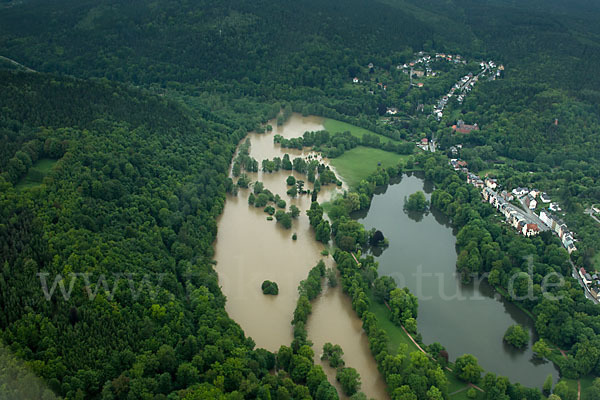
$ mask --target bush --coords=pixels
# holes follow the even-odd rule
[[[266,206],[268,207],[265,207],[263,211],[269,214],[269,215],[273,215],[275,212],[275,208],[271,206]]]
[[[261,287],[263,294],[268,295],[278,295],[279,292],[277,283],[267,280],[266,280],[262,283]]]
[[[285,209],[286,205],[286,204],[285,200],[281,199],[278,199],[276,203],[277,207],[284,209]]]
[[[516,348],[521,349],[526,348],[529,342],[529,332],[520,325],[511,325],[507,330],[504,335],[503,340],[507,343],[515,347]]]

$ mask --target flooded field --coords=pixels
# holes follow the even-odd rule
[[[267,221],[263,208],[256,208],[248,205],[248,197],[252,189],[240,189],[238,196],[228,196],[223,213],[219,218],[215,258],[217,262],[216,268],[223,293],[227,296],[226,310],[229,314],[259,346],[275,352],[282,345],[290,345],[292,338],[291,320],[298,296],[298,283],[307,277],[309,270],[322,258],[331,267],[331,257],[324,257],[320,254],[326,247],[316,240],[305,211],[310,207],[311,201],[309,194],[292,199],[286,193],[288,187],[285,181],[290,174],[306,181],[306,175],[281,170],[273,173],[247,173],[252,181],[262,181],[266,188],[285,199],[288,207],[294,203],[302,212],[294,221],[291,229],[285,229],[274,221]],[[314,348],[316,355],[320,354],[324,343],[329,342],[341,345],[345,353],[346,365],[357,369],[363,380],[362,390],[370,397],[379,399],[386,398],[385,385],[377,369],[359,319],[351,308],[350,300],[338,288],[328,290],[313,302],[313,314],[309,317],[308,328],[309,337],[315,344]],[[279,134],[287,138],[302,136],[304,132],[324,129],[321,118],[293,115],[283,126],[277,127],[275,121],[270,121],[274,132],[261,134],[251,133],[247,136],[251,142],[250,155],[261,164],[262,160],[289,154],[291,159],[298,157],[307,157],[312,153],[293,149],[282,149],[273,143],[274,134]],[[261,283],[265,280],[275,281],[279,287],[279,296],[266,296],[261,292]],[[320,203],[343,190],[331,184],[322,187],[319,197]],[[324,366],[333,384],[336,372]],[[292,240],[292,233],[297,233],[297,240]],[[312,184],[307,182],[306,189],[312,189]]]

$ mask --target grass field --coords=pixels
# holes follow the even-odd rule
[[[401,344],[408,344],[408,354],[415,351],[420,351],[401,328],[393,323],[389,318],[389,311],[385,305],[381,304],[374,298],[372,293],[368,292],[370,303],[369,309],[377,318],[379,328],[387,332],[389,339],[389,351],[394,354],[396,354],[398,349]]]
[[[382,143],[386,143],[393,140],[387,137],[368,130],[363,128],[352,125],[344,122],[331,119],[327,118],[324,122],[325,129],[331,133],[335,133],[349,131],[353,135],[362,138],[365,134],[369,134],[374,135],[379,137]]]
[[[341,156],[330,160],[331,164],[341,176],[344,181],[351,187],[355,187],[362,179],[364,179],[377,169],[379,163],[384,167],[395,166],[402,160],[406,160],[409,156],[392,153],[377,149],[360,146],[346,152]]]
[[[42,183],[43,179],[50,171],[56,162],[58,160],[46,159],[41,159],[34,163],[27,174],[19,181],[15,187],[18,190],[25,190],[39,185]]]

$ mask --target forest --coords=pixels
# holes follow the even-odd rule
[[[590,1],[526,0],[518,3],[502,0],[398,0],[168,1],[159,2],[4,0],[0,2],[0,54],[27,67],[20,67],[3,58],[0,64],[0,310],[1,357],[28,384],[0,385],[0,397],[89,399],[199,398],[336,398],[315,365],[302,333],[303,315],[295,316],[297,340],[276,354],[258,348],[227,315],[214,267],[213,245],[226,194],[238,191],[228,174],[235,148],[250,130],[264,130],[267,120],[298,112],[347,121],[387,137],[311,133],[281,147],[312,147],[335,158],[358,144],[411,155],[415,140],[436,137],[443,151],[462,143],[461,155],[474,171],[491,171],[510,186],[533,185],[557,198],[567,211],[566,221],[579,236],[578,251],[571,257],[578,266],[592,266],[600,251],[600,228],[582,210],[600,200],[599,178],[600,78],[596,72],[600,56],[600,6]],[[489,283],[503,290],[511,273],[528,270],[520,256],[534,253],[534,290],[542,275],[552,271],[568,275],[568,255],[549,234],[528,240],[493,222],[493,209],[479,200],[479,194],[446,166],[443,156],[415,155],[416,163],[437,186],[430,205],[450,217],[458,233],[458,269],[466,276],[489,272]],[[366,268],[358,272],[348,252],[367,245],[374,237],[349,215],[369,207],[374,188],[401,174],[405,165],[378,171],[328,209],[329,221],[322,206],[314,202],[308,214],[318,240],[333,244],[343,286],[364,323],[374,354],[395,398],[447,399],[446,384],[434,361],[417,355],[402,359],[387,352],[383,336],[364,307],[366,292],[377,281],[373,259],[360,259]],[[564,377],[600,375],[598,307],[587,301],[574,281],[568,281],[561,301],[523,301],[521,305],[534,315],[539,335],[568,352],[558,363]],[[417,51],[459,53],[469,60],[499,59],[506,67],[503,78],[479,83],[462,105],[452,100],[440,121],[418,109],[438,98],[465,69],[450,70],[419,93],[395,67],[412,59]],[[482,384],[501,399],[539,398],[537,392],[485,375]],[[278,161],[238,158],[239,186],[244,170],[275,169]],[[459,119],[480,124],[481,131],[455,135],[450,127]],[[307,302],[323,273],[320,267],[303,286]],[[400,289],[386,287],[381,297],[394,293],[399,309],[411,301]],[[417,316],[416,307],[395,317],[410,328]],[[388,107],[397,107],[403,115],[385,123],[381,114]],[[370,82],[363,87],[351,86],[353,76]],[[52,295],[39,289],[44,278]],[[273,201],[263,189],[255,194]],[[280,222],[293,218],[280,213]],[[377,89],[385,81],[390,90]]]

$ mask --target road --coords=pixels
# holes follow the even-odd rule
[[[600,301],[593,297],[589,290],[585,285],[579,275],[578,270],[574,263],[569,259],[569,261],[572,267],[572,277],[576,279],[584,290],[585,296],[596,304],[600,304]],[[522,204],[525,211],[523,211],[526,215],[536,222],[540,228],[540,229],[545,231],[551,229],[541,221],[538,216],[523,203],[522,198],[519,198],[520,203]]]
[[[23,69],[28,72],[38,72],[28,67],[21,64],[14,60],[4,56],[0,56],[0,60],[3,60],[8,62]]]
[[[525,211],[523,211],[526,215],[536,223],[540,229],[540,230],[545,231],[550,230],[550,229],[547,225],[543,223],[539,217],[531,210],[525,205],[523,201],[524,197],[520,198],[519,197],[519,201],[523,207]]]
[[[597,222],[600,223],[600,220],[594,215],[594,211],[590,208],[589,208],[585,210],[585,213],[589,215],[591,217]]]

